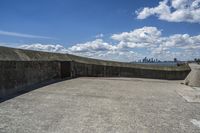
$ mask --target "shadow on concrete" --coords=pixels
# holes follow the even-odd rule
[[[29,92],[40,88],[46,86],[56,83],[57,83],[67,80],[71,80],[75,78],[68,77],[66,78],[60,79],[49,81],[43,82],[35,85],[27,86],[23,88],[22,88],[18,91],[16,93],[12,94],[9,95],[4,97],[0,97],[0,103],[1,103],[3,102],[11,99],[24,94]]]

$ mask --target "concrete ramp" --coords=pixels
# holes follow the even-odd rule
[[[200,87],[200,65],[196,64],[189,64],[190,68],[191,68],[191,72],[189,74],[186,78],[184,82],[185,84],[193,87]]]

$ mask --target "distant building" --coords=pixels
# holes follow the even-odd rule
[[[146,57],[143,59],[138,61],[138,62],[147,63],[153,63],[162,62],[160,60],[152,58],[148,58]]]

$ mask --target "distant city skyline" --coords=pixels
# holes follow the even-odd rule
[[[69,53],[94,58],[128,62],[142,59],[146,57],[161,60],[174,60],[174,58],[181,60],[192,60],[195,58],[200,58],[200,0],[156,0],[152,1],[140,0],[141,1],[133,0],[86,0],[82,1],[78,0],[27,0],[20,0],[16,1],[10,0],[0,0],[0,45],[3,46],[14,47],[28,49],[54,52]]]

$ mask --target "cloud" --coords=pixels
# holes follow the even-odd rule
[[[155,7],[149,8],[151,7],[145,7],[136,11],[137,17],[137,19],[145,19],[151,16],[156,16],[161,20],[163,20],[171,22],[185,22],[196,23],[200,23],[200,0],[166,0],[159,2],[159,5]]]
[[[140,57],[139,56],[136,52],[130,51],[124,51],[116,50],[116,47],[109,44],[100,39],[99,39],[81,44],[77,44],[71,47],[67,48],[64,47],[60,45],[42,44],[38,44],[22,45],[18,46],[18,48],[32,50],[49,52],[64,53],[68,53],[86,57],[94,58],[99,59],[109,60],[122,61],[131,61],[135,59],[135,60]]]
[[[173,60],[175,57],[181,60],[185,60],[192,59],[200,57],[200,35],[192,36],[188,34],[175,34],[168,36],[162,36],[162,30],[155,27],[141,27],[143,28],[135,29],[129,32],[125,32],[114,34],[110,37],[113,43],[108,43],[102,39],[98,39],[90,41],[83,43],[76,44],[70,47],[66,48],[60,45],[44,45],[40,44],[26,45],[20,46],[20,48],[31,49],[35,50],[55,52],[68,53],[89,57],[101,59],[121,61],[131,61],[141,59],[145,57],[144,56],[157,58],[161,60]]]
[[[115,34],[111,36],[112,39],[118,41],[118,45],[117,46],[118,50],[126,49],[127,50],[133,50],[142,49],[142,51],[147,51],[148,54],[145,56],[149,56],[165,60],[172,59],[176,57],[184,60],[185,59],[191,59],[195,57],[199,57],[200,49],[200,35],[195,36],[191,36],[188,34],[176,34],[169,36],[162,36],[162,30],[160,30],[155,27],[144,27],[142,28],[136,29],[132,31],[128,32],[124,32],[119,34]]]
[[[117,45],[110,44],[101,39],[96,39],[96,40],[83,43],[79,44],[77,44],[69,48],[68,49],[70,53],[82,56],[94,58],[107,60],[124,61],[130,61],[135,60],[139,58],[139,55],[135,52],[130,50],[128,51],[122,50],[117,47]]]
[[[12,32],[4,31],[0,30],[0,35],[9,36],[19,37],[26,38],[31,38],[44,39],[54,39],[52,37],[40,36],[27,34]]]
[[[104,34],[100,33],[102,34],[98,34],[94,37],[97,38],[103,38],[104,36]]]
[[[70,51],[75,52],[89,52],[104,51],[111,51],[116,49],[116,47],[107,43],[108,42],[105,42],[101,39],[97,39],[93,41],[80,44],[77,44],[73,46],[70,48],[69,49]]]
[[[153,43],[160,37],[161,33],[162,32],[155,27],[143,27],[143,28],[132,30],[134,31],[119,33],[121,34],[113,34],[110,38],[116,41],[119,41],[118,48],[127,48],[125,47],[132,48],[136,48],[151,47],[156,44]]]
[[[69,52],[67,49],[62,46],[57,44],[58,45],[46,44],[42,44],[36,43],[38,44],[24,45],[20,45],[18,48],[26,49],[39,51],[52,52],[61,53],[65,53]]]

